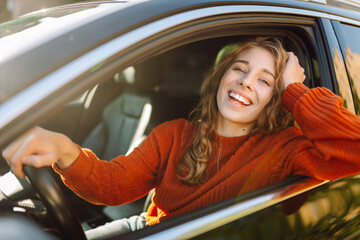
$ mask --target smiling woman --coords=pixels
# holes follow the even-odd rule
[[[241,135],[248,134],[254,126],[265,106],[269,104],[270,100],[274,101],[278,99],[273,93],[283,91],[282,85],[280,79],[274,77],[281,75],[283,69],[275,68],[275,60],[273,54],[263,46],[249,48],[248,46],[243,46],[243,51],[237,55],[233,64],[225,73],[220,83],[217,94],[217,104],[222,117],[219,121],[218,131],[224,136],[231,135]],[[284,49],[279,49],[281,55],[277,54],[276,64],[278,61],[286,62],[287,56]],[[239,131],[239,129],[243,130],[237,134],[233,131]],[[233,103],[227,107],[228,102]],[[231,122],[236,125],[231,127]],[[284,64],[277,64],[279,66],[284,66]],[[243,106],[250,108],[238,108]],[[230,121],[230,123],[224,123],[224,121]],[[229,129],[224,129],[225,125]]]
[[[196,183],[200,181],[205,170],[208,161],[213,156],[212,149],[212,141],[208,137],[214,131],[225,137],[230,137],[254,134],[259,132],[263,132],[267,133],[279,131],[288,127],[292,124],[292,115],[282,108],[281,103],[281,96],[284,89],[284,83],[282,77],[288,56],[279,40],[260,37],[256,39],[243,44],[236,48],[231,47],[231,50],[214,69],[204,82],[202,89],[202,99],[196,110],[197,114],[196,118],[201,119],[200,127],[195,139],[184,156],[184,164],[189,166],[194,175],[188,175],[185,179],[191,183]],[[305,77],[302,68],[298,66],[297,71],[294,75],[300,78],[296,80],[302,82]],[[198,165],[203,165],[203,167],[194,167]],[[193,167],[198,170],[192,170]]]
[[[288,176],[299,175],[311,176],[323,180],[331,180],[360,172],[360,165],[358,157],[360,153],[360,119],[343,108],[341,98],[324,88],[309,89],[304,84],[304,70],[299,64],[296,56],[284,50],[280,41],[275,38],[259,37],[244,43],[222,59],[205,80],[201,92],[201,99],[192,120],[179,119],[163,123],[154,129],[142,144],[127,156],[121,155],[108,162],[100,160],[91,150],[82,148],[63,135],[40,128],[33,129],[9,145],[4,151],[4,155],[16,174],[23,177],[22,164],[29,164],[37,167],[51,165],[62,177],[66,185],[83,198],[95,204],[117,205],[132,201],[147,194],[154,187],[155,195],[146,213],[138,217],[116,221],[109,225],[88,231],[86,236],[97,238],[111,235],[118,231],[126,232],[156,224],[167,219],[265,186],[283,180]],[[300,127],[291,127],[292,115]]]
[[[238,136],[248,134],[253,127],[263,109],[270,101],[273,95],[276,82],[274,77],[275,69],[274,58],[272,54],[263,48],[256,47],[242,51],[233,64],[225,73],[220,83],[217,94],[217,105],[220,112],[217,130],[222,136],[233,136],[234,134]]]

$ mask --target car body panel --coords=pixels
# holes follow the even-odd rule
[[[358,239],[360,235],[359,229],[360,223],[357,219],[359,218],[359,181],[358,177],[338,181],[323,185],[310,191],[304,193],[252,215],[248,215],[242,219],[237,220],[229,224],[195,238],[196,239],[216,239],[220,236],[226,239]]]

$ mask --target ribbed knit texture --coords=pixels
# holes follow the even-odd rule
[[[176,176],[177,165],[182,159],[197,130],[198,122],[191,122],[181,119],[164,123],[155,128],[145,141],[128,156],[120,156],[108,162],[99,160],[90,150],[82,149],[78,158],[72,166],[65,171],[61,171],[56,165],[52,166],[62,176],[64,183],[80,196],[89,201],[96,204],[117,205],[132,201],[145,195],[154,187],[156,192],[151,205],[148,210],[147,221],[151,226],[168,217],[185,213],[282,180],[291,175],[304,175],[323,180],[331,180],[360,172],[360,119],[342,107],[342,99],[324,88],[309,89],[302,84],[296,83],[288,86],[282,97],[283,106],[294,114],[295,119],[301,129],[293,127],[277,133],[235,137],[222,137],[214,132],[214,154],[208,165],[208,174],[204,184],[191,186],[183,183]]]

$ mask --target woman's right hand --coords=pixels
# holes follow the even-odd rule
[[[283,78],[285,90],[291,83],[299,82],[302,83],[305,79],[306,77],[304,73],[304,69],[300,66],[299,61],[296,55],[292,52],[288,52],[288,58],[283,74]]]
[[[65,135],[43,129],[39,127],[35,127],[24,134],[15,140],[5,148],[2,154],[11,168],[14,174],[22,178],[25,176],[22,167],[23,164],[38,167],[50,166],[54,163],[56,163],[60,169],[64,170],[70,166],[77,158],[79,154],[79,148],[67,137]]]

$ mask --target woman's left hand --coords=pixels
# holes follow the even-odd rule
[[[285,69],[283,73],[284,86],[285,88],[292,83],[298,82],[302,83],[305,79],[304,69],[300,66],[298,59],[293,52],[288,52],[288,58]]]

